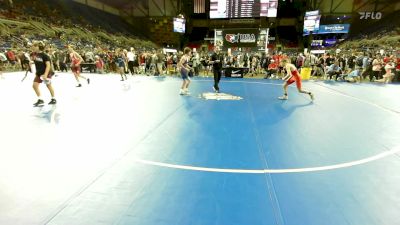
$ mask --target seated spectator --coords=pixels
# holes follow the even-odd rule
[[[361,73],[359,68],[356,68],[356,69],[350,72],[349,74],[345,75],[342,76],[342,79],[348,82],[360,82],[361,80]]]
[[[278,65],[279,64],[275,63],[275,60],[271,60],[269,65],[268,66],[268,70],[267,68],[266,74],[264,78],[266,79],[270,78],[268,77],[274,78],[274,74],[276,74],[278,70]]]
[[[333,64],[328,67],[327,74],[328,75],[330,80],[332,79],[332,76],[335,76],[335,80],[337,80],[337,79],[342,73],[342,68],[339,67],[339,62],[337,61],[336,60]]]

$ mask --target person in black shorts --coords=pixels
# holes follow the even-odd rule
[[[213,88],[215,92],[220,93],[219,84],[221,77],[222,71],[222,67],[223,57],[221,53],[220,55],[220,48],[219,46],[215,46],[214,52],[211,56],[209,63],[213,68],[214,81],[214,85]]]
[[[42,106],[44,103],[43,99],[42,99],[39,87],[39,84],[43,82],[45,83],[50,93],[52,98],[50,102],[47,104],[56,104],[55,93],[54,95],[54,90],[51,83],[51,79],[54,74],[54,73],[51,69],[51,63],[50,58],[47,54],[43,52],[45,48],[45,44],[42,42],[34,42],[32,46],[32,52],[33,50],[32,59],[36,68],[36,72],[35,77],[33,83],[33,88],[38,98],[37,102],[33,104],[35,107],[40,106]]]

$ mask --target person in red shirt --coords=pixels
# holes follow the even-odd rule
[[[282,52],[277,53],[279,54],[273,55],[273,57],[272,57],[275,62],[279,67],[281,65],[281,61],[283,58]]]
[[[277,73],[278,68],[278,64],[272,59],[270,62],[270,64],[268,66],[265,77],[263,78],[268,79],[269,77],[274,78],[274,74]]]
[[[7,53],[7,58],[12,65],[13,65],[15,64],[17,60],[15,54],[12,50],[9,50]]]
[[[278,66],[278,74],[282,74],[283,73],[283,69],[285,69],[280,65],[283,63],[281,63],[283,59],[288,59],[288,56],[287,55],[282,53],[283,52],[278,52],[278,54],[273,56],[273,59]]]
[[[295,82],[299,93],[308,94],[312,102],[314,99],[314,95],[310,92],[302,89],[301,78],[295,65],[291,64],[289,58],[284,58],[286,59],[283,59],[281,64],[287,72],[287,75],[283,77],[283,80],[285,80],[285,82],[283,86],[284,91],[284,95],[280,97],[278,97],[278,99],[283,100],[288,100],[288,86],[293,83]]]
[[[388,62],[392,59],[391,58],[389,54],[386,54],[386,55],[383,59],[384,66],[385,65],[388,63],[390,63]]]

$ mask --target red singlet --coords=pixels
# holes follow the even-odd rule
[[[301,89],[301,78],[297,70],[293,70],[295,71],[291,71],[292,75],[292,76],[287,82],[288,86],[289,85],[293,83],[296,82],[296,85],[298,89]]]

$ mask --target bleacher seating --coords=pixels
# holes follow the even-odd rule
[[[41,40],[45,39],[58,48],[63,48],[66,44],[75,43],[80,47],[101,45],[108,48],[109,47],[114,48],[118,46],[134,46],[140,48],[152,48],[156,47],[154,43],[138,38],[144,36],[137,32],[126,22],[119,17],[72,1],[45,0],[35,0],[31,1],[15,0],[15,4],[13,8],[0,11],[0,20],[1,36],[6,37],[0,48],[5,49],[11,48],[15,45],[22,47],[24,44],[24,40],[17,38],[24,34],[28,40]],[[20,29],[13,29],[18,26]]]

